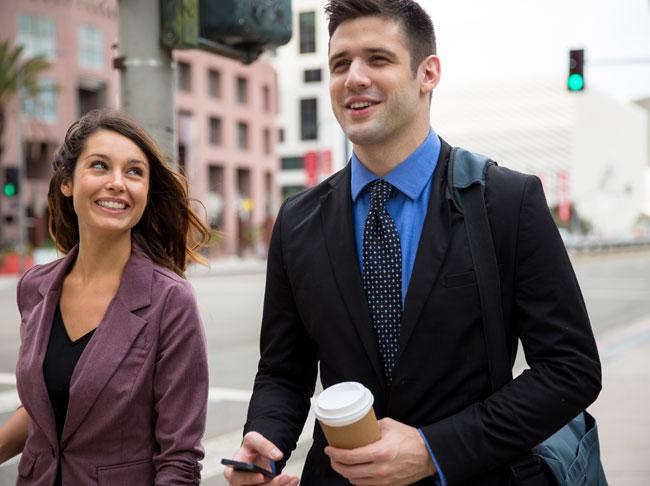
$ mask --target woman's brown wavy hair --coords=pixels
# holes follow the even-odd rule
[[[182,276],[189,261],[205,263],[205,259],[197,251],[208,243],[210,235],[209,230],[192,207],[186,178],[172,169],[169,161],[153,138],[136,122],[123,113],[115,110],[101,109],[89,112],[69,127],[63,143],[56,153],[52,164],[54,172],[49,184],[48,199],[49,218],[48,225],[50,233],[60,251],[67,254],[79,241],[79,228],[71,197],[65,197],[60,190],[62,183],[72,179],[76,163],[85,146],[87,139],[93,134],[102,130],[110,130],[128,138],[140,148],[146,156],[150,167],[150,175],[148,201],[141,219],[131,231],[132,238],[154,262]]]

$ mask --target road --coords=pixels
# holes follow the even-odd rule
[[[230,457],[239,444],[258,355],[258,340],[264,282],[264,274],[258,270],[251,273],[220,275],[196,275],[190,279],[196,290],[207,333],[211,382],[207,432],[205,437],[206,457],[203,470],[204,484],[211,486],[223,485],[222,469],[218,462],[221,457]],[[597,341],[603,339],[613,332],[650,315],[650,253],[645,252],[596,257],[582,256],[575,260],[574,264],[590,314]],[[0,423],[5,421],[15,406],[17,401],[13,376],[18,347],[18,315],[15,303],[15,279],[0,279],[0,417]],[[309,433],[306,432],[288,467],[298,475],[309,443]],[[16,460],[0,466],[0,486],[14,484],[16,475]]]

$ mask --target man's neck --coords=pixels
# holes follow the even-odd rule
[[[426,138],[429,132],[429,125],[427,124],[418,130],[400,137],[393,137],[392,141],[388,141],[371,145],[354,145],[353,148],[358,159],[363,163],[365,167],[378,176],[383,177],[391,171],[402,162],[422,144]]]

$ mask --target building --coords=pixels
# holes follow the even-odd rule
[[[273,68],[263,60],[248,66],[202,51],[175,51],[177,75],[176,107],[180,165],[189,179],[192,197],[203,204],[207,221],[216,232],[211,256],[242,254],[264,255],[279,197],[276,187],[277,158],[275,154],[276,137],[277,83]],[[81,115],[96,107],[119,107],[119,72],[111,68],[118,36],[118,0],[4,0],[0,20],[1,35],[25,46],[25,55],[45,54],[52,65],[42,76],[43,90],[37,100],[10,101],[3,138],[5,147],[0,167],[15,167],[21,155],[19,140],[23,139],[27,184],[21,190],[28,209],[28,239],[31,246],[48,245],[46,200],[52,155],[63,139],[68,126]],[[0,195],[1,236],[4,246],[14,246],[18,240],[18,199]]]
[[[281,170],[278,179],[284,198],[318,182],[346,164],[350,154],[350,146],[332,112],[329,98],[328,35],[322,0],[293,0],[293,37],[289,43],[276,49],[275,54],[269,60],[277,70],[279,90],[279,108],[277,120],[279,133],[277,150],[281,160]]]

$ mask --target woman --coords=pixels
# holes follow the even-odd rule
[[[17,367],[17,386],[22,405],[0,432],[0,461],[22,450],[17,485],[107,485],[198,484],[200,480],[201,438],[204,432],[208,387],[208,371],[204,335],[193,291],[183,276],[187,261],[201,261],[195,250],[207,241],[209,232],[191,208],[185,178],[169,169],[157,144],[140,126],[119,112],[103,110],[90,112],[69,128],[64,142],[55,157],[48,195],[50,233],[65,258],[28,270],[18,283],[21,344]]]

